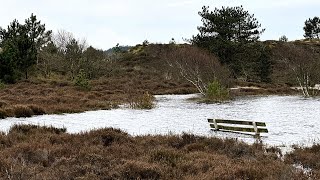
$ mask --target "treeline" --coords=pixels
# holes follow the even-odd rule
[[[62,75],[72,81],[78,77],[92,79],[111,75],[123,68],[118,66],[125,65],[117,62],[122,60],[143,59],[152,59],[156,56],[162,60],[170,67],[174,67],[177,72],[194,85],[204,95],[209,85],[216,81],[228,86],[229,79],[235,79],[248,82],[255,82],[272,83],[274,79],[274,71],[279,64],[285,64],[287,71],[293,71],[295,78],[300,80],[295,83],[308,87],[315,83],[318,75],[309,72],[311,68],[304,68],[303,58],[299,59],[288,56],[284,53],[273,49],[274,45],[260,41],[260,36],[265,30],[255,17],[241,6],[216,8],[212,11],[205,5],[199,13],[202,18],[202,26],[198,27],[199,33],[188,40],[192,47],[176,45],[174,39],[169,42],[169,51],[157,47],[146,40],[142,44],[135,47],[125,47],[118,45],[106,52],[87,45],[86,40],[76,38],[72,33],[62,30],[54,34],[51,30],[46,30],[45,24],[41,23],[33,14],[22,24],[15,20],[5,29],[0,27],[0,81],[7,83],[13,83],[20,79],[28,79],[30,75],[48,78],[56,74]],[[320,21],[318,17],[305,21],[305,37],[309,40],[319,40],[320,28]],[[315,67],[319,60],[316,54],[310,58],[316,61],[308,61],[309,67]],[[286,36],[281,36],[279,42],[283,43],[288,40]],[[145,53],[151,49],[156,50],[152,55]],[[295,46],[287,49],[298,50]],[[284,50],[287,45],[281,46]]]
[[[51,31],[45,31],[45,25],[40,23],[32,13],[31,17],[25,20],[25,24],[20,24],[16,19],[5,29],[0,28],[0,45],[1,49],[0,58],[0,79],[6,82],[11,83],[15,82],[19,78],[25,75],[25,78],[28,78],[28,73],[30,69],[33,65],[37,63],[39,51],[50,42],[51,35]]]
[[[43,24],[38,20],[36,16],[32,14],[30,18],[26,19],[24,24],[19,23],[17,20],[13,20],[6,29],[0,28],[0,80],[6,83],[14,83],[18,80],[23,78],[28,79],[31,73],[33,75],[40,75],[45,77],[49,77],[54,73],[58,73],[74,79],[80,72],[84,72],[88,78],[94,78],[104,73],[106,65],[105,64],[111,60],[103,50],[96,49],[91,46],[88,47],[85,39],[76,39],[73,34],[63,30],[58,31],[55,35],[51,30],[46,30],[45,24]]]
[[[316,93],[310,88],[319,82],[320,76],[317,69],[320,69],[320,58],[318,49],[314,48],[311,51],[310,48],[297,45],[293,42],[279,45],[259,41],[261,35],[265,30],[254,16],[247,11],[242,6],[236,7],[222,7],[221,9],[215,8],[214,11],[210,11],[208,6],[204,6],[199,14],[202,18],[202,26],[198,26],[199,34],[193,37],[189,40],[192,44],[205,49],[218,56],[221,63],[229,68],[234,78],[242,81],[272,83],[273,79],[273,70],[278,68],[273,66],[281,66],[286,73],[280,73],[285,76],[293,76],[296,83],[284,82],[300,86],[304,95],[309,96]],[[305,21],[304,32],[305,30],[305,37],[308,41],[319,40],[320,30],[320,21],[318,17],[314,17]],[[283,43],[289,40],[287,36],[281,36],[278,42]],[[290,56],[290,53],[299,55]],[[304,54],[304,57],[301,57],[300,53]],[[277,49],[280,48],[280,55]],[[284,52],[282,50],[291,50]]]

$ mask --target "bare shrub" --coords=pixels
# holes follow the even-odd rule
[[[193,46],[185,45],[183,46],[172,46],[170,50],[164,54],[166,60],[169,66],[179,72],[181,76],[194,85],[202,95],[206,95],[208,84],[216,79],[224,85],[227,86],[230,84],[229,76],[230,78],[230,73],[227,68],[221,65],[217,57],[207,51],[201,49]]]
[[[315,84],[319,83],[320,75],[320,70],[319,72],[320,64],[320,60],[319,55],[317,52],[318,50],[314,47],[302,44],[290,43],[280,43],[273,52],[273,56],[278,64],[277,68],[278,67],[283,67],[288,68],[289,71],[283,71],[283,69],[280,70],[282,76],[286,77],[287,79],[291,79],[295,82],[294,84],[300,87],[302,94],[306,97],[317,95],[318,91],[312,88]],[[289,51],[291,53],[285,53]]]

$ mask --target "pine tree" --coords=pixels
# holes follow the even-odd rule
[[[232,70],[234,77],[245,73],[241,62],[238,60],[243,58],[238,55],[246,55],[246,44],[256,43],[259,40],[260,36],[266,29],[260,29],[261,25],[254,16],[247,11],[244,10],[242,6],[236,7],[222,7],[221,9],[215,8],[214,11],[209,11],[209,7],[204,6],[199,14],[202,18],[202,26],[198,27],[199,33],[198,35],[191,37],[193,38],[189,41],[193,44],[203,48],[207,49],[218,56],[222,64],[228,65]]]
[[[31,17],[25,20],[25,24],[20,24],[16,19],[5,29],[0,28],[0,46],[2,49],[3,59],[2,61],[7,62],[0,64],[0,66],[5,66],[2,64],[10,64],[15,71],[15,72],[19,71],[21,73],[25,74],[25,78],[28,79],[28,72],[30,67],[36,64],[39,51],[44,46],[50,41],[51,31],[45,31],[45,25],[40,23],[40,21],[37,21],[36,16],[32,14]],[[16,75],[10,74],[6,75],[13,77],[17,77]]]
[[[320,18],[318,17],[314,17],[313,19],[309,18],[309,19],[305,21],[305,25],[303,29],[304,29],[305,33],[304,37],[310,39],[320,39]]]

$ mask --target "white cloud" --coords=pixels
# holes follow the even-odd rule
[[[320,7],[320,0],[227,0],[223,1],[219,0],[164,0],[160,1],[140,0],[53,0],[9,0],[2,2],[0,7],[0,26],[5,27],[15,18],[21,22],[28,18],[32,12],[36,14],[39,19],[46,24],[48,28],[53,30],[64,29],[73,33],[78,37],[86,37],[89,43],[95,46],[106,49],[113,46],[117,43],[133,45],[141,42],[145,39],[158,42],[167,42],[173,37],[179,41],[181,37],[188,38],[197,33],[196,27],[201,24],[200,18],[197,13],[204,5],[209,6],[213,11],[214,7],[243,5],[245,9],[254,14],[262,25],[268,30],[262,35],[263,39],[270,39],[285,34],[291,39],[299,37],[303,35],[302,27],[305,19],[319,14],[317,8]]]
[[[170,7],[179,7],[189,5],[195,4],[193,3],[197,2],[193,0],[184,0],[186,1],[171,2],[167,5]]]

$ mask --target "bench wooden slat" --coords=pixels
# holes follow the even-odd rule
[[[228,126],[218,125],[219,130],[220,129],[232,131],[248,132],[255,132],[254,128],[246,127],[234,127]],[[263,128],[258,128],[258,132],[261,133],[268,133],[268,130]],[[215,129],[215,128],[214,124],[210,124],[210,127]]]
[[[248,121],[232,120],[216,119],[216,123],[234,124],[245,125],[253,125],[253,122],[252,121]],[[256,122],[256,125],[259,126],[266,127],[266,123],[264,122]],[[212,119],[208,119],[209,124],[210,123],[214,123],[214,120]]]

